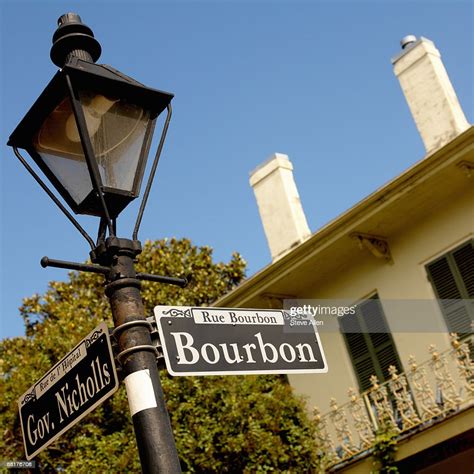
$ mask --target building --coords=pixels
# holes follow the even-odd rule
[[[391,61],[426,149],[426,157],[313,234],[309,230],[293,177],[291,163],[286,155],[276,154],[252,173],[250,178],[272,256],[273,262],[214,304],[221,307],[264,308],[287,308],[291,305],[346,305],[355,307],[354,316],[325,320],[319,331],[329,369],[327,374],[300,374],[287,377],[296,392],[307,397],[309,410],[313,409],[326,471],[368,473],[373,469],[371,455],[375,432],[383,425],[395,433],[398,447],[396,459],[401,472],[446,473],[471,473],[474,461],[474,371],[471,340],[474,314],[474,128],[467,122],[435,45],[428,39],[409,37],[402,39],[402,52]]]

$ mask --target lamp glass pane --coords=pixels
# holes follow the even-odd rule
[[[69,98],[65,98],[53,111],[47,118],[33,140],[33,146],[46,165],[59,181],[77,204],[81,203],[89,194],[93,189],[84,154],[80,140],[70,140],[65,131],[67,124],[73,121],[75,125],[73,110]],[[77,134],[77,126],[75,129]]]
[[[82,92],[80,96],[89,133],[98,164],[103,184],[105,187],[138,194],[138,190],[133,189],[137,172],[143,172],[143,167],[139,166],[142,148],[146,137],[147,126],[150,119],[149,112],[134,104],[100,95]]]
[[[146,131],[150,116],[149,112],[138,106],[125,101],[82,91],[80,98],[89,135],[97,162],[103,185],[110,191],[114,189],[122,192],[138,194],[138,189],[133,189],[134,182],[140,183],[135,178],[137,172],[143,173],[143,166],[139,166],[144,142],[147,138]],[[34,140],[34,147],[50,170],[66,189],[76,203],[80,204],[90,193],[93,189],[70,100],[66,98],[57,106],[44,122]]]

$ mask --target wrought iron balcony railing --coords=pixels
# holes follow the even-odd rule
[[[457,334],[451,334],[451,348],[441,353],[432,345],[428,348],[432,358],[420,364],[411,355],[408,361],[408,370],[399,374],[394,366],[389,367],[390,379],[380,384],[376,376],[371,377],[372,388],[360,394],[351,387],[348,392],[349,401],[340,406],[333,397],[330,402],[330,411],[323,416],[317,407],[314,408],[314,420],[317,430],[317,441],[325,469],[335,468],[339,464],[370,453],[374,443],[377,431],[381,428],[388,429],[400,436],[429,427],[455,413],[474,405],[474,364],[471,359],[469,342],[460,342]]]

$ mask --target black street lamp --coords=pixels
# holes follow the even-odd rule
[[[69,13],[59,18],[51,50],[51,59],[60,69],[53,78],[11,135],[8,142],[21,162],[88,242],[91,248],[91,265],[55,260],[44,257],[41,262],[43,267],[50,266],[104,274],[106,281],[105,292],[110,301],[115,327],[113,332],[120,351],[117,357],[126,385],[143,471],[172,473],[181,471],[165,404],[156,362],[157,350],[151,341],[150,326],[145,317],[140,291],[140,279],[185,286],[186,279],[135,273],[134,261],[142,248],[137,236],[170,120],[172,94],[149,88],[109,66],[95,64],[102,50],[90,29],[77,14]],[[116,218],[125,207],[139,195],[156,119],[166,109],[167,115],[135,224],[132,240],[116,237]],[[53,192],[43,181],[19,152],[18,148],[25,149],[74,213],[100,217],[97,241],[93,240]]]

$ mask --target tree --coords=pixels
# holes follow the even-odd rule
[[[279,376],[171,377],[164,372],[161,377],[183,470],[194,472],[247,472],[274,470],[309,470],[315,466],[313,429],[305,414],[303,401],[293,395],[290,387]],[[102,320],[113,326],[107,299],[103,295],[103,278],[96,274],[71,272],[67,282],[51,282],[45,294],[26,298],[20,310],[25,322],[27,336],[3,340],[0,344],[1,386],[0,424],[3,430],[0,447],[4,459],[17,460],[24,458],[16,399],[23,393]],[[139,472],[140,466],[123,383],[114,395],[56,441],[37,457],[42,473],[63,470],[67,472]],[[236,253],[228,263],[213,263],[211,248],[193,246],[188,239],[146,242],[137,266],[139,271],[174,276],[191,276],[191,282],[186,289],[144,282],[142,293],[147,314],[151,314],[155,304],[199,306],[209,304],[238,284],[244,277],[245,261]]]

